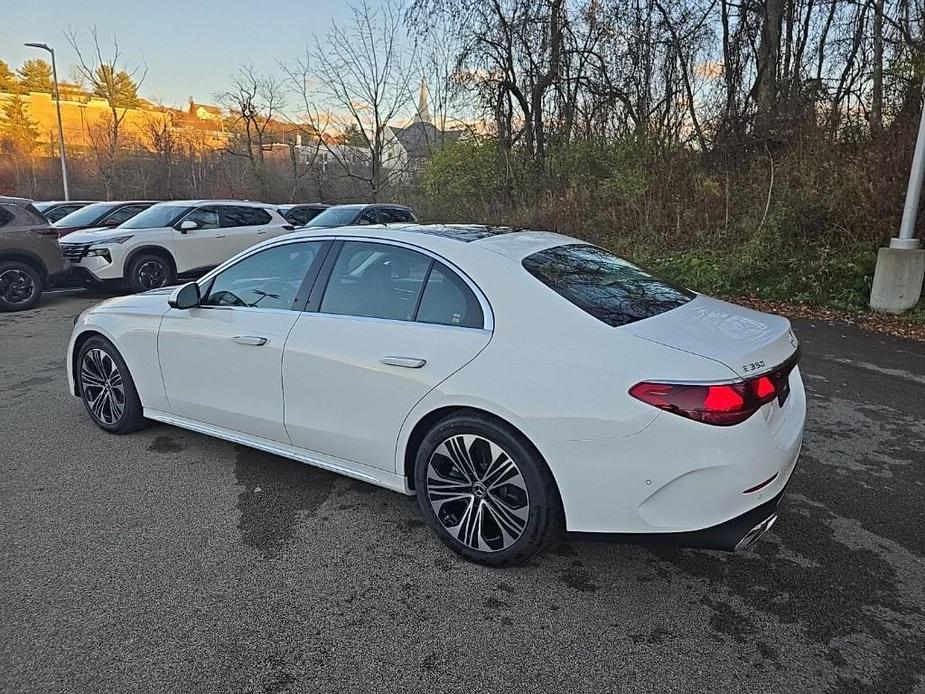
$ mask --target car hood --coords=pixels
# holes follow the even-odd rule
[[[110,313],[121,313],[126,312],[156,315],[161,315],[169,309],[168,300],[169,296],[176,287],[167,287],[139,294],[135,294],[110,298],[88,309],[87,313],[101,312]]]
[[[66,239],[63,243],[105,243],[112,239],[131,235],[150,230],[144,229],[124,229],[109,227],[96,227],[67,234]]]

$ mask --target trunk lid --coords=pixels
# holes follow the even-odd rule
[[[621,329],[643,339],[720,362],[741,377],[746,378],[768,371],[782,364],[794,354],[798,344],[786,318],[764,313],[698,294],[694,299],[684,305],[653,317],[623,326]]]

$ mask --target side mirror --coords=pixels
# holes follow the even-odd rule
[[[116,227],[121,223],[119,220],[113,219],[108,219],[103,221],[103,226],[108,227]]]
[[[190,282],[179,287],[172,293],[168,299],[168,303],[170,307],[178,309],[189,309],[198,306],[201,300],[200,288],[197,282]]]
[[[190,220],[186,220],[181,223],[179,229],[181,233],[185,233],[188,231],[193,230],[198,228],[198,224],[194,221]]]

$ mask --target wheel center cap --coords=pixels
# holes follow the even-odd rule
[[[476,482],[472,488],[472,492],[477,499],[484,499],[487,494],[487,490],[481,482]]]

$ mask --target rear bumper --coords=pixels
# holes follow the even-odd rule
[[[775,524],[780,503],[787,489],[783,489],[776,496],[762,504],[736,517],[722,523],[696,531],[660,533],[575,533],[579,538],[610,542],[707,549],[725,551],[743,551],[747,549],[765,534]]]
[[[733,427],[714,427],[663,412],[647,427],[633,436],[537,444],[558,485],[565,513],[566,529],[571,532],[650,536],[664,534],[669,542],[715,536],[718,528],[733,528],[735,532],[765,511],[754,511],[778,500],[793,473],[801,449],[806,408],[805,395],[798,367],[790,375],[790,396],[779,413],[773,410],[776,405],[768,405],[748,420]],[[728,544],[728,540],[710,540],[711,546]]]

